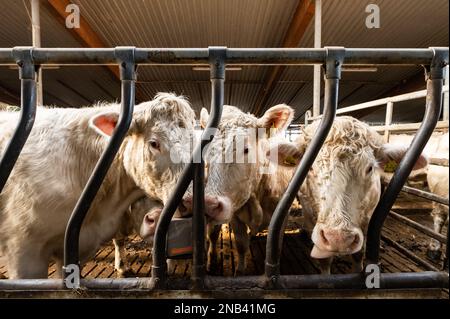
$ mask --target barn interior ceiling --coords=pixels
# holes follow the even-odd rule
[[[312,0],[116,0],[101,1],[85,0],[72,0],[72,3],[79,5],[81,16],[91,32],[107,47],[130,45],[141,47],[206,47],[212,45],[221,45],[231,47],[313,47],[314,23],[311,13]],[[324,0],[322,11],[322,46],[409,48],[436,46],[448,46],[449,4],[448,0]],[[305,112],[312,107],[313,93],[313,67],[288,67],[278,70],[268,66],[251,67],[245,66],[238,70],[230,70],[227,75],[225,102],[248,111],[258,109],[262,113],[267,107],[280,103],[286,103],[295,108],[297,121],[301,121]],[[43,70],[44,103],[67,107],[77,107],[99,101],[116,101],[120,96],[119,82],[112,71],[102,66],[84,67],[62,67]],[[424,88],[423,71],[420,67],[379,67],[366,72],[344,72],[340,87],[339,108],[395,94],[404,93]],[[187,96],[198,113],[202,106],[209,108],[210,94],[209,73],[189,67],[140,66],[138,70],[137,95],[139,100],[151,99],[158,91],[170,91]],[[0,47],[7,47],[31,45],[30,1],[0,0]],[[84,40],[61,23],[61,16],[55,8],[69,0],[41,0],[41,39],[43,47],[89,47],[89,41]],[[12,68],[0,67],[0,101],[12,104],[18,104],[20,94],[18,71]],[[419,121],[423,115],[424,101],[419,100],[401,104],[394,114],[394,122]],[[368,29],[365,24],[367,4],[376,3],[380,8],[381,25],[379,29]],[[353,114],[364,120],[375,122],[384,120],[384,110],[372,110]],[[262,96],[270,78],[277,71],[278,73],[262,101]]]

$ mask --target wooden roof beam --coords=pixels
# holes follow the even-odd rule
[[[83,46],[93,48],[100,48],[109,47],[98,35],[84,18],[80,14],[80,27],[76,28],[68,29],[72,34]],[[67,17],[70,13],[66,12],[67,5],[73,4],[70,0],[46,0],[49,6],[54,14],[63,25],[65,28],[65,21]],[[115,65],[106,66],[116,79],[120,81],[120,76],[119,67]],[[136,100],[141,101],[143,100],[140,94],[136,91]]]
[[[292,47],[297,47],[304,35],[308,26],[313,18],[315,9],[314,0],[300,0],[284,38],[282,46],[287,48]],[[282,74],[285,69],[285,66],[274,66],[269,71],[264,81],[262,88],[259,93],[253,111],[254,115],[260,115],[260,113],[264,108],[267,102]]]

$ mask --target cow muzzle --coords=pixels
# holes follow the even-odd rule
[[[208,221],[214,224],[221,224],[226,223],[230,221],[232,215],[231,206],[230,200],[226,197],[220,196],[211,196],[205,195],[205,213],[209,219]],[[190,195],[189,197],[184,197],[182,203],[185,209],[181,209],[191,213],[193,209],[193,199]]]
[[[153,240],[156,229],[157,224],[162,211],[162,209],[160,208],[156,208],[145,214],[145,215],[141,225],[140,232],[140,236],[146,241],[151,244],[153,243]]]
[[[325,227],[321,225],[316,225],[313,232],[312,239],[314,246],[311,252],[311,257],[319,259],[328,258],[339,255],[351,255],[361,250],[363,245],[364,236],[360,228],[355,227],[351,229],[333,228]]]

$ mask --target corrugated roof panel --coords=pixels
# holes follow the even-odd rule
[[[151,0],[112,0],[106,1],[72,0],[80,6],[82,16],[109,46],[130,45],[142,47],[205,47],[209,45],[225,45],[231,47],[277,47],[281,45],[293,14],[298,4],[299,0],[211,0]],[[340,0],[323,0],[322,44],[352,47],[411,47],[448,46],[449,4],[447,0]],[[191,67],[140,67],[137,87],[146,98],[152,98],[156,92],[166,90],[189,94],[196,105],[210,107],[210,90],[208,72],[193,71]],[[67,93],[67,103],[81,105],[85,99],[92,100],[115,97],[118,93],[118,85],[105,68],[95,67],[92,72],[82,71],[44,70],[46,101],[56,101],[61,94],[58,84],[62,82],[80,92],[83,97]],[[377,73],[343,73],[340,96],[351,95],[342,101],[342,105],[352,102],[358,103],[376,98],[380,92],[377,88],[392,86],[422,70],[412,67],[379,68]],[[300,114],[312,105],[312,67],[288,67],[284,72],[268,103],[286,102],[294,106]],[[7,47],[31,44],[30,22],[24,3],[28,5],[29,1],[0,0],[0,47]],[[227,72],[226,101],[248,110],[253,107],[264,79],[271,67],[244,67],[241,71]],[[44,46],[57,47],[75,47],[79,46],[73,35],[58,22],[47,5],[41,5],[42,42]],[[379,4],[381,12],[381,29],[367,29],[365,25],[367,4]],[[18,81],[4,82],[11,76],[16,76],[17,72],[13,71],[0,78],[0,84],[18,93]],[[310,23],[299,47],[309,47],[313,46],[313,23]]]

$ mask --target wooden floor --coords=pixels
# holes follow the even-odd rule
[[[309,257],[311,246],[310,242],[301,229],[301,217],[290,216],[289,222],[284,240],[281,261],[281,274],[309,274],[318,273],[318,267]],[[419,232],[388,217],[383,231],[383,235],[409,249],[435,267],[441,269],[443,261],[432,261],[426,255],[429,238]],[[429,270],[426,266],[413,261],[395,248],[382,241],[381,254],[382,272],[415,272]],[[150,276],[151,266],[151,249],[136,235],[129,238],[126,244],[127,257],[131,261],[132,276],[141,277]],[[97,253],[94,259],[86,264],[82,270],[82,276],[86,278],[114,278],[118,276],[114,269],[114,246],[110,243],[102,247]],[[223,226],[218,245],[218,275],[229,276],[233,275],[237,261],[237,254],[235,250],[234,237],[227,224]],[[264,265],[266,238],[267,233],[262,233],[252,238],[250,252],[247,257],[247,275],[263,274]],[[170,268],[171,276],[190,276],[190,260],[176,260]],[[332,273],[346,273],[350,271],[351,264],[347,258],[337,258],[332,267]],[[432,222],[428,212],[404,214],[416,221],[431,228]],[[7,277],[7,269],[0,258],[0,275]],[[50,278],[56,278],[55,265],[50,263],[49,270]]]

